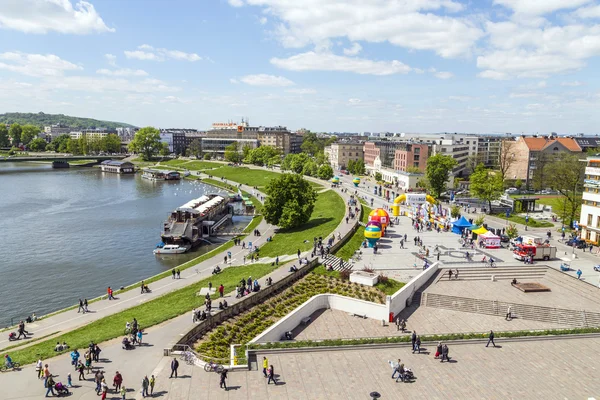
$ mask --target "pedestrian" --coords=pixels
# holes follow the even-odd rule
[[[395,363],[391,361],[389,361],[390,366],[392,367],[393,371],[391,378],[393,379],[395,378],[395,374],[398,373],[400,376],[400,370],[399,368],[401,364],[401,359],[398,359],[397,363]]]
[[[449,280],[451,280],[453,272],[451,269],[448,271]]]
[[[269,385],[272,380],[275,385],[277,384],[275,379],[274,372],[274,368],[271,364],[268,370],[268,383]]]
[[[123,379],[121,374],[118,372],[120,371],[116,371],[116,373],[113,379],[113,385],[115,388],[115,393],[119,393],[119,391],[120,391]]]
[[[507,311],[506,315],[505,320],[509,320],[509,322],[512,318],[512,307],[510,306],[509,305]]]
[[[127,391],[125,387],[123,386],[122,386],[120,391],[121,397],[122,395],[122,400],[126,400],[126,395]]]
[[[277,255],[275,262],[276,265],[279,265],[279,258]]]
[[[142,330],[138,330],[137,335],[138,346],[142,344],[142,340],[143,336]]]
[[[403,334],[406,330],[406,322],[407,322],[404,318],[401,322],[401,331]]]
[[[420,336],[417,336],[415,344],[416,346],[416,348],[419,354],[420,354],[420,350],[421,340]]]
[[[178,268],[176,271],[177,279],[180,279],[180,276],[181,272]]]
[[[457,280],[459,275],[459,272],[458,268],[455,272],[455,280]]]
[[[396,318],[396,321],[397,331],[400,331],[401,323],[402,320],[400,318]]]
[[[174,359],[171,362],[171,373],[170,378],[172,378],[174,374],[176,379],[177,377],[177,371],[179,364],[178,360],[176,358],[172,358]]]
[[[99,362],[99,355],[101,351],[101,350],[97,344],[94,347],[93,353],[94,355],[94,360],[95,362]]]
[[[78,314],[81,310],[82,313],[85,313],[85,311],[82,299],[79,299],[79,303]]]
[[[142,381],[142,397],[144,397],[144,398],[149,395],[148,394],[149,381],[147,376],[145,376]]]
[[[227,370],[225,369],[224,368],[220,375],[220,388],[224,388],[226,391],[228,390],[226,384],[227,374]]]
[[[434,358],[438,360],[442,353],[442,343],[440,342],[439,341],[436,348],[436,352]]]
[[[150,389],[150,395],[153,396],[153,391],[155,384],[155,379],[154,375],[151,375],[151,377],[149,381]]]
[[[496,346],[494,342],[494,338],[495,336],[493,330],[490,330],[490,333],[488,337],[488,343],[486,345],[487,348],[491,342],[495,348]]]
[[[172,269],[172,279],[175,279],[176,275],[176,273],[175,269]]]
[[[92,357],[90,352],[89,351],[85,353],[85,365],[87,369],[87,372],[88,374],[92,372]]]
[[[81,381],[81,380],[85,380],[84,372],[85,368],[83,363],[80,360],[77,366],[77,370],[79,374],[78,380]]]
[[[577,279],[579,279],[580,281],[582,273],[581,269],[578,269],[576,273],[577,275]]]
[[[264,356],[263,359],[263,374],[266,379],[268,377],[267,373],[268,367],[269,366],[267,357]]]
[[[99,370],[95,372],[94,381],[96,385],[95,390],[98,396],[100,394],[101,386],[101,382],[100,375],[101,377],[101,373]]]
[[[37,360],[36,367],[35,369],[38,380],[41,378],[43,370],[43,364],[41,358]]]
[[[108,300],[112,300],[113,298],[113,292],[110,286],[107,289]]]
[[[449,356],[449,350],[447,345],[445,343],[442,347],[442,352],[441,350],[442,357],[441,362],[445,361],[444,360],[444,359],[449,362],[450,361]]]
[[[106,396],[108,391],[108,387],[106,383],[105,379],[102,379],[101,384],[101,400],[106,400]]]
[[[297,254],[297,255],[300,260],[301,254],[301,253],[300,249],[298,249]]]
[[[413,355],[416,349],[416,340],[417,338],[416,331],[413,331],[411,336],[412,350]]]
[[[67,387],[71,388],[72,386],[72,379],[70,371],[67,375]]]
[[[47,387],[48,385],[48,380],[51,376],[51,375],[49,371],[48,364],[45,364],[43,372],[44,380],[44,387]]]
[[[400,248],[403,249],[404,249],[404,241],[402,238],[400,241]]]
[[[144,289],[145,285],[143,279],[141,282],[140,288],[141,286],[141,294],[145,293],[144,292]],[[173,280],[174,278],[174,273],[173,275]]]
[[[55,384],[54,380],[53,379],[50,375],[46,381],[46,385],[45,386],[47,389],[45,397],[48,397],[48,393],[52,393],[53,396],[56,396],[56,394],[53,389]]]

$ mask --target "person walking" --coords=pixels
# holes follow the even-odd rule
[[[459,271],[460,270],[456,269],[455,273],[454,277],[455,275],[455,280],[457,280],[459,275]]]
[[[84,300],[84,313],[85,313],[89,312],[88,307],[88,301],[86,297]]]
[[[77,370],[79,374],[78,380],[81,381],[81,380],[85,380],[84,372],[85,368],[83,363],[80,360],[77,366]]]
[[[48,397],[48,394],[50,393],[53,395],[51,396],[56,396],[56,394],[53,389],[55,384],[54,380],[53,380],[52,376],[49,376],[46,381],[45,388],[46,386],[47,390],[45,396],[46,397]]]
[[[176,275],[176,270],[174,269],[173,268],[171,272],[172,274],[172,279],[175,279]]]
[[[299,248],[297,251],[297,255],[300,260],[301,255],[301,251]]]
[[[416,331],[413,331],[411,336],[412,350],[413,355],[416,349],[416,340],[417,338]]]
[[[153,396],[153,391],[155,384],[155,379],[154,375],[151,375],[151,377],[149,381],[150,389],[150,396]]]
[[[396,318],[396,321],[397,331],[400,331],[401,325],[401,321],[403,321],[399,318]]]
[[[100,373],[101,375],[100,371],[96,371],[94,378],[95,383],[96,385],[95,390],[98,396],[100,393],[101,386]]]
[[[271,364],[268,370],[268,383],[269,385],[272,380],[275,385],[277,384],[275,379],[274,372],[274,368]]]
[[[108,391],[108,387],[106,383],[105,379],[102,379],[101,384],[101,400],[106,400],[107,393]]]
[[[434,359],[439,359],[442,353],[442,343],[440,342],[439,341],[436,347],[436,352],[434,356]]]
[[[112,290],[110,286],[107,288],[107,292],[108,300],[112,300],[113,298]]]
[[[267,357],[264,356],[263,359],[263,374],[266,379],[268,376],[267,371],[269,366]]]
[[[420,336],[417,336],[415,344],[417,350],[420,355],[420,350],[421,340]]]
[[[220,375],[220,388],[224,388],[226,391],[228,390],[226,384],[227,374],[227,370],[225,369],[224,368]]]
[[[442,347],[442,352],[441,350],[442,357],[441,362],[443,362],[445,360],[449,362],[450,361],[449,356],[449,350],[447,345],[445,343]]]
[[[219,293],[219,294],[221,298],[224,296],[224,285],[222,284],[221,283],[218,289]]]
[[[120,371],[116,371],[116,373],[113,379],[113,385],[115,389],[115,393],[119,393],[120,391],[123,380],[122,375],[118,372]]]
[[[142,330],[138,330],[137,334],[137,338],[138,346],[142,344],[143,334]]]
[[[144,397],[144,398],[149,395],[148,394],[149,380],[147,376],[145,376],[142,381],[142,397]]]
[[[80,297],[79,302],[78,314],[81,310],[82,313],[85,313],[84,304],[83,306],[83,301]]]
[[[44,387],[47,387],[48,385],[48,379],[52,376],[49,370],[48,365],[49,364],[45,364],[44,367],[43,373],[44,379]]]
[[[580,280],[581,278],[582,273],[581,269],[578,269],[576,273],[577,275],[577,279]]]
[[[450,269],[448,272],[449,280],[453,279],[452,278],[453,271]]]
[[[72,362],[71,362],[74,367],[74,368],[76,371],[78,367],[79,357],[80,359],[80,354],[77,349],[74,349],[71,353],[70,355],[72,360]]]
[[[178,268],[176,271],[177,279],[180,279],[180,276],[181,272]]]
[[[396,373],[400,374],[400,370],[399,368],[401,364],[401,359],[399,358],[396,364],[390,361],[390,365],[392,366],[393,370],[393,372],[391,378],[394,379],[395,379],[395,377]]]
[[[488,343],[486,345],[487,348],[491,342],[493,346],[493,347],[497,347],[496,346],[494,342],[494,338],[495,336],[493,330],[490,330],[490,332],[488,338]]]
[[[35,369],[38,380],[42,377],[43,368],[43,364],[41,358],[37,360],[36,367]]]
[[[506,320],[510,321],[512,318],[512,308],[513,307],[509,306],[508,307],[505,319]]]
[[[126,395],[127,391],[125,387],[126,386],[122,386],[120,390],[120,395],[121,393],[122,400],[126,400]]]
[[[179,366],[179,363],[177,359],[176,358],[173,358],[172,362],[171,360],[171,373],[170,378],[174,378],[173,377],[174,374],[176,379],[177,377],[177,370]]]

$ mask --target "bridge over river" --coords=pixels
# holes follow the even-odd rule
[[[0,157],[0,162],[11,162],[9,163],[18,162],[52,162],[53,168],[68,168],[71,161],[90,161],[90,163],[99,163],[106,160],[121,160],[127,157],[125,155],[95,156],[82,156],[60,155],[35,155],[33,156],[22,156]]]

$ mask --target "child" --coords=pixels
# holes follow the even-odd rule
[[[122,400],[125,400],[126,398],[126,390],[125,386],[122,386],[121,389],[120,393],[122,397]]]
[[[68,373],[67,378],[67,387],[70,388],[72,387],[72,382],[71,373]]]

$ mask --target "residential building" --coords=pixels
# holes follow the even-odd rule
[[[582,150],[582,151],[586,151],[592,149],[596,149],[600,148],[600,137],[589,137],[580,136],[572,138],[577,142],[577,143]]]
[[[211,147],[218,148],[215,139],[221,139],[229,144],[236,140],[242,143],[257,147],[252,144],[256,142],[260,145],[267,145],[275,147],[279,149],[284,156],[290,153],[298,153],[301,151],[302,137],[295,133],[291,132],[284,126],[266,127],[262,126],[254,127],[249,126],[247,122],[242,120],[242,123],[238,124],[234,122],[220,123],[212,123],[213,129],[206,131],[206,138],[202,138],[203,142],[209,139],[213,139]],[[223,150],[214,150],[218,153],[224,153],[224,147]],[[231,139],[237,139],[232,141]]]
[[[167,128],[169,129],[160,129],[160,133],[165,135],[165,142],[169,143],[171,152],[178,154],[185,154],[186,146],[186,135],[190,133],[194,133],[198,130],[193,129]],[[169,136],[169,139],[166,137]]]
[[[478,162],[482,162],[486,167],[497,167],[500,159],[501,150],[502,146],[502,141],[507,139],[500,136],[494,136],[487,135],[483,136],[479,136],[477,148]]]
[[[336,170],[346,169],[350,160],[354,161],[363,160],[364,155],[363,148],[363,144],[359,142],[337,142],[332,144],[329,146],[325,147],[324,151],[328,158],[333,169]]]
[[[164,131],[165,132],[160,132],[160,141],[167,144],[171,153],[173,153],[174,150],[173,145],[173,133]]]
[[[544,163],[550,160],[551,156],[564,152],[582,153],[582,150],[577,141],[570,137],[542,136],[535,135],[532,137],[518,136],[514,142],[503,142],[503,151],[510,152],[511,161],[507,170],[506,177],[510,179],[520,179],[524,181],[527,187],[531,184],[536,168],[542,168]]]
[[[135,134],[139,129],[140,128],[130,127],[117,127],[116,130],[117,135],[124,141],[130,141],[134,139]]]
[[[388,141],[383,140],[381,141],[371,141],[365,142],[363,147],[365,166],[373,168],[378,161],[383,168],[399,171],[406,171],[410,167],[415,167],[424,173],[426,166],[426,162],[429,152],[429,146],[426,144],[392,140]]]
[[[71,138],[75,140],[79,139],[84,136],[88,138],[89,139],[101,139],[110,134],[111,132],[104,130],[95,129],[93,130],[83,130],[71,131],[69,134]]]
[[[454,134],[443,136],[439,139],[435,139],[431,141],[432,145],[432,155],[443,154],[451,157],[458,163],[453,169],[451,175],[455,177],[462,177],[470,174],[468,162],[470,156],[475,156],[478,152],[478,137],[474,136],[466,136]],[[429,142],[429,140],[424,140],[425,142]]]
[[[587,157],[587,166],[585,170],[584,187],[584,191],[582,197],[583,201],[581,209],[579,224],[581,228],[581,237],[589,241],[596,243],[600,242],[600,156]]]
[[[401,171],[407,171],[408,168],[413,169],[418,168],[419,172],[424,173],[426,170],[427,160],[429,153],[429,146],[426,144],[403,143],[400,147],[395,149],[394,156],[394,170]]]

